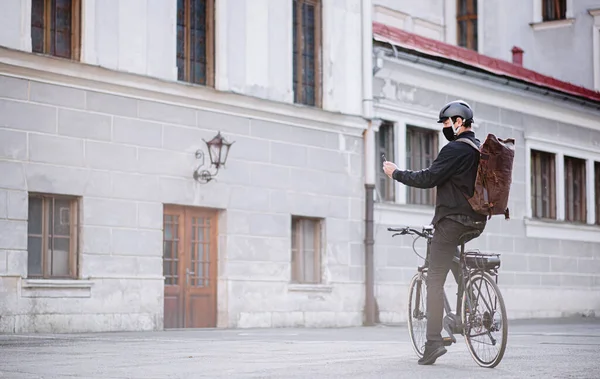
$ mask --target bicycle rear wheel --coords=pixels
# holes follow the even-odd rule
[[[502,359],[507,345],[508,324],[506,310],[502,295],[496,283],[488,273],[478,272],[470,278],[463,294],[463,301],[461,314],[464,325],[464,334],[468,349],[476,363],[482,367],[491,368],[496,367]]]
[[[411,280],[409,288],[408,319],[408,329],[413,348],[420,359],[423,355],[427,338],[426,333],[427,320],[426,303],[427,294],[426,289],[425,274],[416,273]]]

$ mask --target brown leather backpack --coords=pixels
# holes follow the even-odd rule
[[[512,172],[515,149],[515,140],[511,138],[502,140],[490,133],[479,149],[471,140],[464,138],[459,138],[457,140],[468,144],[480,152],[480,159],[476,178],[474,195],[471,197],[466,196],[473,210],[480,214],[487,215],[489,220],[493,215],[504,214],[505,219],[509,219],[508,199],[512,180]]]

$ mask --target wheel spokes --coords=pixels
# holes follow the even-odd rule
[[[502,314],[501,310],[497,308],[500,303],[499,298],[495,288],[483,275],[473,280],[469,286],[469,291],[466,296],[467,302],[465,311],[467,318],[465,327],[466,331],[466,337],[473,354],[485,365],[492,364],[498,357],[503,346]]]

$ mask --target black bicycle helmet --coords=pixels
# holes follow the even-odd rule
[[[452,117],[461,117],[465,121],[473,121],[473,112],[471,108],[465,101],[461,100],[456,100],[450,102],[443,106],[441,110],[440,110],[438,123],[442,123],[446,119]]]

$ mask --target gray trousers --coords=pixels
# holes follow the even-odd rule
[[[442,329],[443,311],[444,304],[443,297],[443,287],[449,270],[452,269],[454,275],[458,284],[458,277],[459,271],[458,264],[452,260],[456,255],[460,237],[463,233],[474,230],[474,228],[450,219],[444,218],[437,223],[430,247],[429,267],[426,281],[427,285],[427,340],[429,344],[443,341],[441,333]]]

